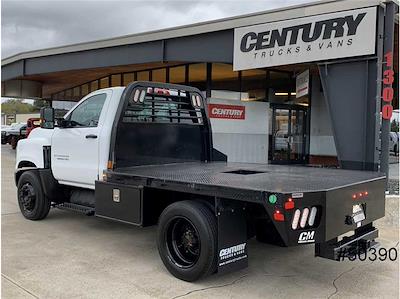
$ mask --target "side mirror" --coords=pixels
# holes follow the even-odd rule
[[[50,107],[42,107],[40,111],[41,124],[41,128],[52,129],[54,128],[55,121],[54,120],[54,108]]]

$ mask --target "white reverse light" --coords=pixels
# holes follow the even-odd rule
[[[299,209],[297,209],[294,214],[292,222],[292,229],[295,230],[296,230],[299,222],[300,216],[301,213]]]
[[[309,213],[309,209],[308,208],[304,208],[303,211],[300,222],[300,227],[303,228],[304,228],[307,222],[308,217]]]
[[[317,212],[317,208],[316,207],[312,207],[311,210],[310,215],[308,220],[308,224],[309,226],[313,226],[315,222]]]

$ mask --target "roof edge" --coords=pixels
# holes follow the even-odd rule
[[[25,59],[76,52],[104,48],[154,41],[179,37],[219,31],[233,29],[238,27],[249,26],[257,24],[273,22],[333,12],[380,5],[388,0],[320,0],[317,1],[252,13],[190,24],[138,33],[103,39],[86,42],[65,45],[23,52],[2,59],[1,65],[3,66]],[[261,17],[268,17],[267,21],[261,19]],[[340,9],[338,9],[337,3],[341,2]],[[397,0],[389,0],[396,3]],[[320,9],[325,7],[325,11]]]

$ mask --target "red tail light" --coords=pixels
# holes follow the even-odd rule
[[[274,220],[277,221],[282,222],[284,221],[284,217],[283,213],[282,213],[278,210],[276,210],[273,215]]]
[[[352,199],[358,199],[365,196],[368,196],[369,192],[368,194],[368,191],[364,191],[362,192],[356,193],[352,195]]]
[[[284,207],[287,210],[294,209],[295,207],[295,206],[294,202],[292,198],[289,198],[288,201],[285,202]]]

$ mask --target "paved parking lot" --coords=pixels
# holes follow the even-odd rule
[[[20,213],[16,201],[16,191],[13,181],[14,153],[9,146],[2,146],[1,168],[2,256],[2,298],[202,298],[206,297],[253,298],[399,298],[399,261],[351,262],[336,262],[313,257],[314,249],[312,245],[293,248],[281,248],[258,243],[253,240],[249,241],[249,268],[226,275],[215,275],[195,283],[189,283],[177,280],[166,271],[158,255],[155,238],[156,227],[140,228],[53,209],[45,220],[36,222],[25,220]],[[399,222],[398,198],[392,197],[387,199],[387,217],[377,222],[380,232],[380,241],[383,247],[388,248],[398,245]]]

